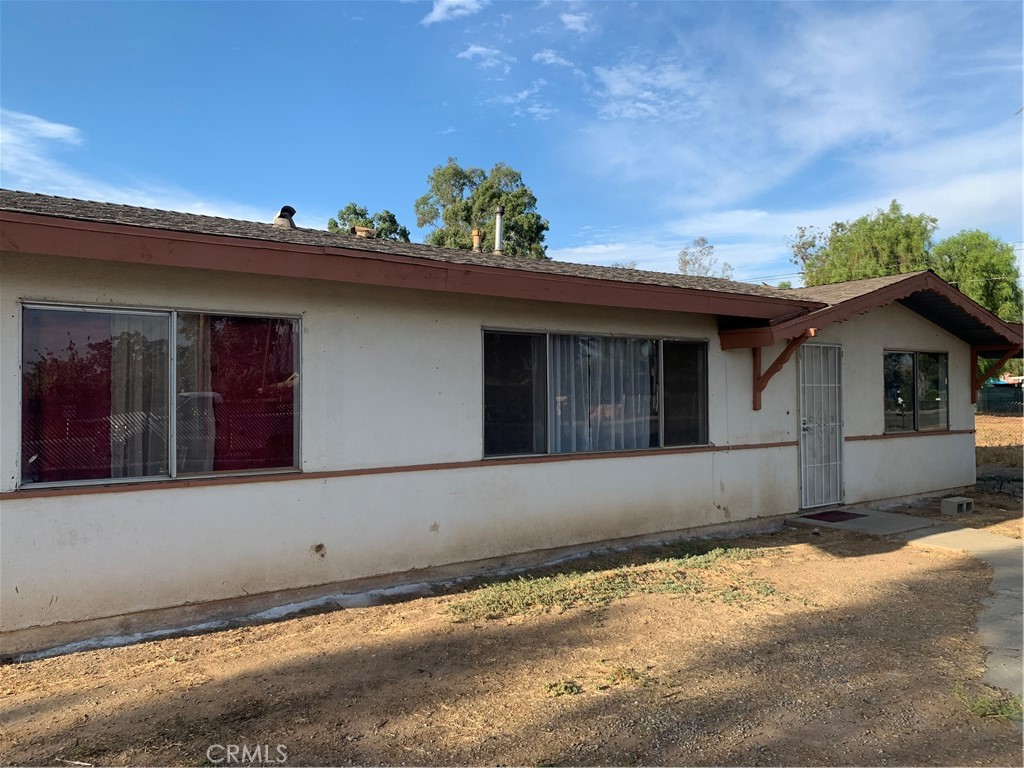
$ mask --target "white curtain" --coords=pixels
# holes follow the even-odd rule
[[[111,477],[140,477],[167,474],[168,467],[168,316],[111,314],[111,413],[110,417],[111,463]]]
[[[211,345],[211,318],[207,314],[178,314],[178,346],[176,380],[177,414],[176,440],[177,448],[177,469],[179,473],[208,472],[213,471],[216,445],[216,428],[215,405],[223,400],[220,394],[212,392]]]
[[[656,419],[657,341],[649,339],[553,335],[551,339],[552,429],[552,452],[559,453],[647,448],[652,446],[652,429],[656,444],[657,426]]]

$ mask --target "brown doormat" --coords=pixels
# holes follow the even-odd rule
[[[843,522],[858,518],[866,517],[867,515],[843,511],[825,511],[812,514],[804,515],[803,518],[829,522]]]

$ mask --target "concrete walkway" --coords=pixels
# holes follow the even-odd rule
[[[1024,596],[1021,589],[1024,578],[1021,542],[1007,537],[978,530],[946,524],[904,533],[898,537],[912,544],[965,551],[990,565],[994,572],[991,588],[994,594],[983,601],[983,609],[977,623],[982,644],[989,652],[986,662],[988,668],[982,680],[989,685],[1006,690],[1018,696],[1024,696],[1024,667],[1022,663],[1022,650],[1024,631]]]
[[[786,523],[793,526],[843,530],[898,539],[913,545],[965,551],[990,565],[994,572],[991,588],[994,594],[984,601],[978,624],[982,645],[988,650],[987,669],[982,682],[1024,697],[1024,667],[1022,663],[1022,647],[1024,643],[1024,596],[1021,589],[1024,584],[1024,552],[1021,541],[932,519],[873,509],[851,507],[840,510],[861,516],[848,521],[832,522],[810,519],[805,515],[786,519]]]

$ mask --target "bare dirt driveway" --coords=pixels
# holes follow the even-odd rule
[[[974,622],[992,575],[986,566],[966,555],[836,531],[789,530],[698,547],[663,547],[571,563],[561,569],[401,603],[327,613],[204,635],[87,652],[0,668],[0,760],[7,764],[225,765],[233,744],[236,762],[308,765],[1021,765],[1021,734],[1010,722],[973,715],[962,700],[980,694],[984,659]],[[1005,516],[1019,519],[1019,507],[1003,504]]]

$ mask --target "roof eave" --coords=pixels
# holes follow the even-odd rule
[[[843,322],[855,316],[909,297],[917,292],[928,291],[938,294],[1004,339],[1006,344],[976,345],[977,349],[986,353],[1021,345],[1022,335],[1020,324],[1007,323],[951,286],[930,270],[925,272],[908,275],[906,279],[783,322],[768,326],[723,330],[719,333],[722,349],[731,349],[770,346],[802,335],[813,329],[820,329],[832,323]]]
[[[764,321],[824,307],[822,302],[601,279],[578,276],[438,261],[342,246],[307,245],[224,235],[215,235],[0,210],[0,249],[8,252],[285,277],[446,292],[502,298],[536,300],[611,307],[707,314]]]

